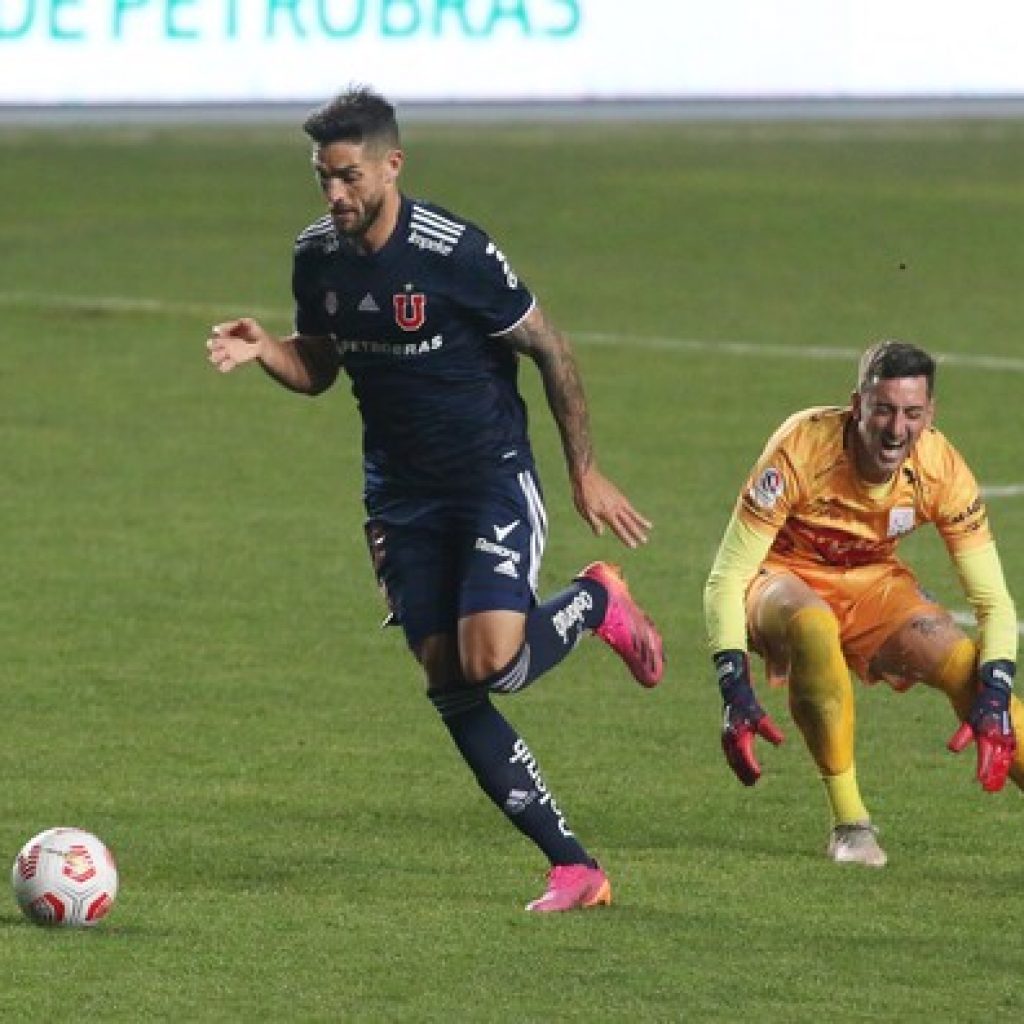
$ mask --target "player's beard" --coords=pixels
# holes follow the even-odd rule
[[[380,216],[384,205],[384,197],[382,193],[374,200],[368,200],[364,205],[362,215],[349,227],[344,226],[334,219],[334,225],[338,233],[349,239],[358,239],[363,237],[370,229]]]

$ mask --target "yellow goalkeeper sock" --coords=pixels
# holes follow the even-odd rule
[[[1024,790],[1024,703],[1014,695],[1010,702],[1010,708],[1011,718],[1017,743],[1017,747],[1013,763],[1010,770],[1010,777],[1020,790]]]
[[[803,735],[809,751],[823,776],[838,776],[849,770],[854,758],[855,711],[850,675],[842,654],[836,620],[829,610],[821,607],[805,607],[794,614],[787,625],[787,641],[790,655],[789,692],[791,714]]]
[[[844,824],[868,819],[869,815],[860,794],[854,761],[855,710],[850,674],[842,653],[836,619],[826,608],[814,606],[802,609],[793,615],[787,626],[787,638],[790,654],[790,700],[791,712],[820,771],[835,824]]]
[[[823,775],[822,778],[832,813],[834,824],[846,824],[860,821],[869,820],[870,816],[862,800],[857,780],[855,764],[851,765],[846,771],[835,775]]]
[[[969,638],[963,638],[954,644],[946,658],[927,682],[947,695],[959,719],[965,720],[969,713],[976,689],[976,649],[974,644]]]
[[[955,644],[943,663],[928,682],[947,695],[959,719],[965,721],[970,711],[976,688],[976,646],[970,639],[964,638]],[[1010,777],[1020,789],[1024,789],[1024,705],[1014,694],[1010,703],[1010,712],[1018,747],[1010,771]]]

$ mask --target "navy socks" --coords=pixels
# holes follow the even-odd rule
[[[429,695],[462,756],[472,770],[483,790],[516,827],[539,847],[553,865],[564,864],[593,863],[570,829],[540,773],[536,761],[525,742],[494,707],[484,686],[479,685]]]
[[[497,693],[514,693],[524,688],[562,661],[574,648],[586,631],[595,629],[604,620],[608,599],[605,587],[589,578],[575,581],[566,589],[530,611],[526,618],[524,644],[511,663],[481,683],[486,688]]]

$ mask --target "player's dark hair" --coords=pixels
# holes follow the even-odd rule
[[[304,131],[319,147],[335,142],[346,142],[356,144],[371,143],[390,149],[400,148],[400,138],[394,108],[386,99],[366,86],[354,86],[336,96],[308,115],[302,125]]]
[[[860,359],[857,390],[862,393],[880,380],[922,376],[926,378],[928,397],[932,396],[936,367],[935,360],[925,351],[912,344],[890,339],[881,341],[867,349]]]

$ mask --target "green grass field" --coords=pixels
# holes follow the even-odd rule
[[[671,665],[661,689],[641,693],[603,645],[588,642],[553,675],[500,706],[530,742],[570,822],[612,874],[617,903],[606,911],[535,920],[520,908],[542,888],[544,863],[479,793],[453,751],[396,631],[378,632],[380,610],[362,544],[357,420],[344,384],[313,403],[271,387],[257,370],[221,379],[204,362],[206,327],[217,319],[256,310],[273,329],[288,329],[291,237],[321,209],[297,128],[0,131],[0,391],[3,707],[0,729],[0,855],[48,825],[77,824],[104,836],[120,858],[122,895],[111,917],[91,933],[48,932],[24,923],[12,899],[0,900],[0,1019],[151,1021],[1012,1021],[1024,1012],[1021,794],[985,797],[973,781],[973,756],[945,753],[953,716],[932,693],[858,689],[860,780],[891,860],[884,872],[837,868],[822,856],[829,821],[821,788],[779,691],[763,695],[790,742],[765,754],[766,778],[751,792],[734,781],[718,750],[719,702],[702,636],[701,587],[737,489],[770,430],[793,409],[846,400],[858,350],[892,334],[957,357],[939,373],[939,420],[989,486],[1024,484],[1020,281],[1024,278],[1024,123],[410,126],[405,187],[484,223],[578,347],[602,466],[657,524],[650,547],[633,554],[590,535],[571,509],[556,437],[531,366],[523,369],[553,528],[542,583],[549,592],[593,557],[619,558],[665,633]],[[1022,495],[990,502],[1009,583],[1024,608]],[[939,542],[925,535],[904,545],[925,584],[957,611],[965,607]]]

